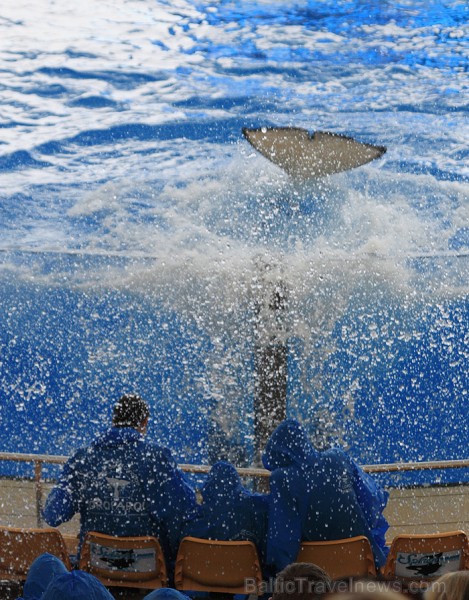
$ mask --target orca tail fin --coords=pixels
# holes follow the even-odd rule
[[[380,157],[386,152],[386,148],[357,141],[350,137],[333,133],[319,131],[311,135],[306,129],[288,127],[263,127],[255,129],[244,128],[242,131],[244,136],[255,149],[272,162],[283,169],[287,174],[298,180],[303,181],[313,178],[317,178],[347,170],[360,166]]]

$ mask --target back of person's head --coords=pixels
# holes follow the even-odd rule
[[[467,570],[448,573],[437,579],[426,592],[424,596],[425,600],[469,600],[469,571]]]
[[[403,598],[418,600],[422,600],[422,592],[420,587],[410,585],[398,578],[394,578],[384,577],[381,573],[377,573],[375,576],[359,577],[350,576],[334,580],[331,587],[332,593],[328,596],[328,600],[403,600]]]
[[[221,502],[225,499],[241,494],[244,489],[242,485],[241,479],[235,467],[230,463],[226,461],[219,461],[212,466],[206,481],[202,488],[201,492],[204,502]]]
[[[333,592],[329,597],[330,600],[402,600],[408,595],[404,593],[402,581],[385,579],[378,575],[376,577],[362,578],[355,578],[351,577],[347,579],[335,580],[332,585]],[[340,584],[346,584],[345,587]]]
[[[114,600],[112,595],[97,578],[90,574],[79,570],[75,570],[65,574],[56,576],[54,578],[48,586],[43,595],[41,600]]]
[[[351,591],[344,593],[335,593],[329,596],[327,600],[404,600],[407,596],[399,592],[378,587],[374,591],[370,590],[362,591]]]
[[[23,600],[39,600],[48,586],[55,576],[69,573],[63,562],[58,558],[48,553],[44,553],[35,559],[30,568],[23,588]]]
[[[284,419],[272,433],[266,444],[262,457],[263,464],[266,469],[272,471],[279,468],[295,465],[304,468],[316,465],[318,453],[313,447],[303,426],[296,419]]]
[[[148,405],[140,396],[133,394],[126,394],[121,397],[114,407],[113,414],[113,418],[112,422],[114,427],[127,427],[138,428],[148,420],[150,413]]]
[[[323,569],[316,565],[309,563],[292,563],[277,574],[274,584],[274,588],[272,596],[272,600],[309,600],[313,598],[318,598],[330,591],[331,579]]]
[[[181,592],[175,589],[171,588],[160,588],[155,590],[154,590],[145,596],[142,600],[190,600],[188,596]]]

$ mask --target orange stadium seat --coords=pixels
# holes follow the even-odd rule
[[[396,578],[406,581],[424,582],[437,578],[445,573],[469,568],[469,550],[468,539],[463,530],[443,533],[433,534],[404,534],[398,535],[393,539],[383,573],[385,577]]]
[[[364,536],[357,536],[352,538],[330,541],[302,542],[297,558],[297,562],[306,562],[316,564],[326,571],[332,579],[338,579],[346,577],[366,577],[376,575],[376,571],[372,549],[369,540]]]
[[[149,589],[156,589],[167,586],[167,572],[164,556],[159,541],[155,538],[150,536],[122,537],[111,536],[95,532],[88,532],[85,536],[80,555],[79,568],[92,574],[96,577],[105,585],[111,587],[127,587]]]
[[[249,541],[220,541],[189,537],[185,537],[180,544],[176,561],[175,572],[175,587],[179,590],[203,591],[236,594],[246,594],[246,580],[250,580],[259,591],[262,581],[261,570],[257,551],[255,545]]]
[[[36,558],[42,554],[47,552],[61,559],[69,571],[71,567],[65,543],[59,530],[52,528],[17,528],[0,526],[0,579],[7,580],[25,580],[30,567]]]

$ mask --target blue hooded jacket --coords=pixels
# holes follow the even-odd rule
[[[42,596],[42,600],[114,600],[114,598],[102,583],[97,578],[90,574],[79,570],[75,570],[65,574],[54,577]]]
[[[75,513],[80,513],[81,521],[80,541],[87,531],[96,531],[116,536],[153,535],[160,539],[168,561],[174,559],[185,519],[190,517],[196,509],[195,493],[179,470],[168,449],[147,443],[139,432],[132,428],[113,427],[88,447],[77,451],[67,462],[57,483],[48,496],[43,513],[46,522],[54,527],[71,519]]]
[[[190,523],[186,529],[186,535],[208,539],[223,540],[245,540],[252,541],[257,547],[261,560],[264,554],[267,529],[268,505],[268,496],[251,492],[242,486],[240,477],[235,467],[226,461],[219,461],[213,466],[201,491],[203,502],[199,507],[198,515],[196,519]]]
[[[364,535],[370,540],[377,565],[384,564],[387,553],[384,534],[388,526],[382,514],[389,495],[382,488],[340,449],[332,449],[321,453],[314,449],[301,425],[295,419],[287,419],[278,426],[267,443],[263,457],[263,463],[266,469],[272,471],[270,479],[270,503],[266,561],[278,571],[295,561],[302,541],[332,540]]]
[[[41,600],[46,589],[55,576],[68,573],[68,570],[60,559],[48,553],[44,553],[34,560],[29,569],[27,577],[23,587],[23,597],[17,600]]]
[[[161,588],[154,590],[145,596],[142,600],[191,600],[188,596],[181,592],[172,588]]]

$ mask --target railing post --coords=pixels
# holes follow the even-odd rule
[[[36,513],[37,527],[42,529],[44,522],[43,524],[42,513],[43,500],[42,493],[42,462],[38,460],[34,460],[34,469],[35,477],[34,475],[35,485],[36,509]]]

